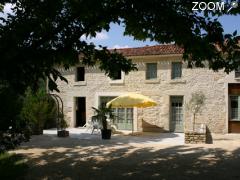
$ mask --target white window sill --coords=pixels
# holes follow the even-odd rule
[[[112,85],[123,85],[124,84],[124,80],[122,79],[120,80],[111,80],[108,82]]]
[[[149,79],[144,81],[146,82],[144,83],[149,84],[158,84],[160,82],[159,79]]]
[[[87,84],[87,82],[85,81],[77,81],[76,83],[75,81],[73,85],[76,86],[86,86]]]
[[[236,80],[240,80],[240,77],[235,77],[234,79]]]
[[[186,82],[186,80],[178,79],[171,79],[170,82],[170,84],[185,84]]]

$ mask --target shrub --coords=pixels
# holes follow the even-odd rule
[[[0,153],[6,150],[14,148],[18,145],[23,141],[25,141],[29,140],[30,136],[29,135],[29,128],[28,124],[25,120],[21,119],[20,114],[22,106],[22,101],[23,97],[17,93],[14,89],[1,82],[0,85],[0,97],[1,101],[0,106]]]
[[[29,88],[26,92],[25,97],[23,103],[23,107],[21,113],[21,118],[26,120],[29,123],[32,130],[33,134],[41,134],[42,131],[44,127],[46,128],[50,128],[54,126],[56,127],[56,106],[54,101],[50,96],[46,94],[45,89],[41,88],[34,94]]]

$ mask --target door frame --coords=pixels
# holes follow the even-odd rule
[[[76,113],[77,103],[77,98],[85,98],[85,110],[86,108],[85,113],[85,120],[87,124],[87,100],[86,96],[74,96],[73,99],[73,127],[76,128],[77,126],[77,117]]]
[[[170,95],[169,98],[169,132],[174,132],[172,133],[176,132],[177,133],[176,131],[172,131],[172,97],[182,97],[182,110],[183,116],[182,125],[183,127],[181,132],[178,133],[184,133],[185,129],[185,115],[184,111],[185,113],[184,108],[184,95]]]

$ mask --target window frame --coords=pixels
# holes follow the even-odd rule
[[[145,80],[149,81],[153,80],[157,80],[158,78],[158,63],[156,62],[149,62],[151,63],[146,63],[145,78]],[[152,73],[149,73],[150,71],[149,72],[150,68],[149,70],[150,65],[156,65],[156,69],[153,69],[157,71],[154,73],[155,75],[155,77],[150,77],[151,75],[150,74]]]
[[[182,67],[182,62],[178,61],[174,62],[172,62],[171,65],[171,79],[173,80],[177,80],[182,78],[182,72],[183,68]],[[180,76],[174,76],[177,74],[173,71],[177,69],[173,68],[176,67],[173,65],[176,65],[177,64],[181,65],[180,68],[181,66]]]
[[[229,121],[240,121],[240,95],[230,95],[229,98]],[[237,116],[239,117],[236,119],[237,118],[233,119],[232,118],[232,106],[231,108],[232,100],[231,102],[232,98],[231,100],[232,97],[237,97],[237,101],[238,105],[237,110],[238,108]]]
[[[112,79],[109,77],[108,76],[109,83],[114,85],[115,84],[121,85],[124,84],[125,76],[125,74],[122,70],[121,73],[121,79],[115,79],[117,80]]]
[[[234,78],[236,79],[240,79],[240,65],[237,69],[237,70],[234,71]]]
[[[118,75],[120,74],[120,78],[116,78],[115,80],[115,78],[111,78],[112,81],[121,80],[122,78],[122,71],[121,70],[117,72],[117,76]]]
[[[85,77],[86,79],[85,74],[86,74],[85,67],[83,66],[77,66],[75,69],[75,82],[84,82],[86,81]],[[83,69],[83,80],[78,80],[78,69],[81,68]],[[80,77],[80,79],[81,79],[81,78]]]

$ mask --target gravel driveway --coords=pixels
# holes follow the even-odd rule
[[[111,140],[101,140],[100,135],[97,133],[92,135],[85,131],[81,130],[71,129],[71,136],[68,138],[57,138],[54,131],[45,131],[43,136],[33,136],[30,142],[23,144],[19,149],[15,150],[16,153],[23,154],[26,158],[30,167],[26,179],[81,179],[85,180],[92,179],[104,180],[111,179],[140,179],[185,180],[191,179],[198,180],[218,179],[216,180],[226,179],[231,180],[236,179],[240,179],[240,173],[239,169],[240,163],[240,135],[229,134],[225,135],[213,135],[213,144],[193,145],[183,145],[183,134],[171,134],[167,133],[157,134],[144,134],[136,136],[114,135]]]

